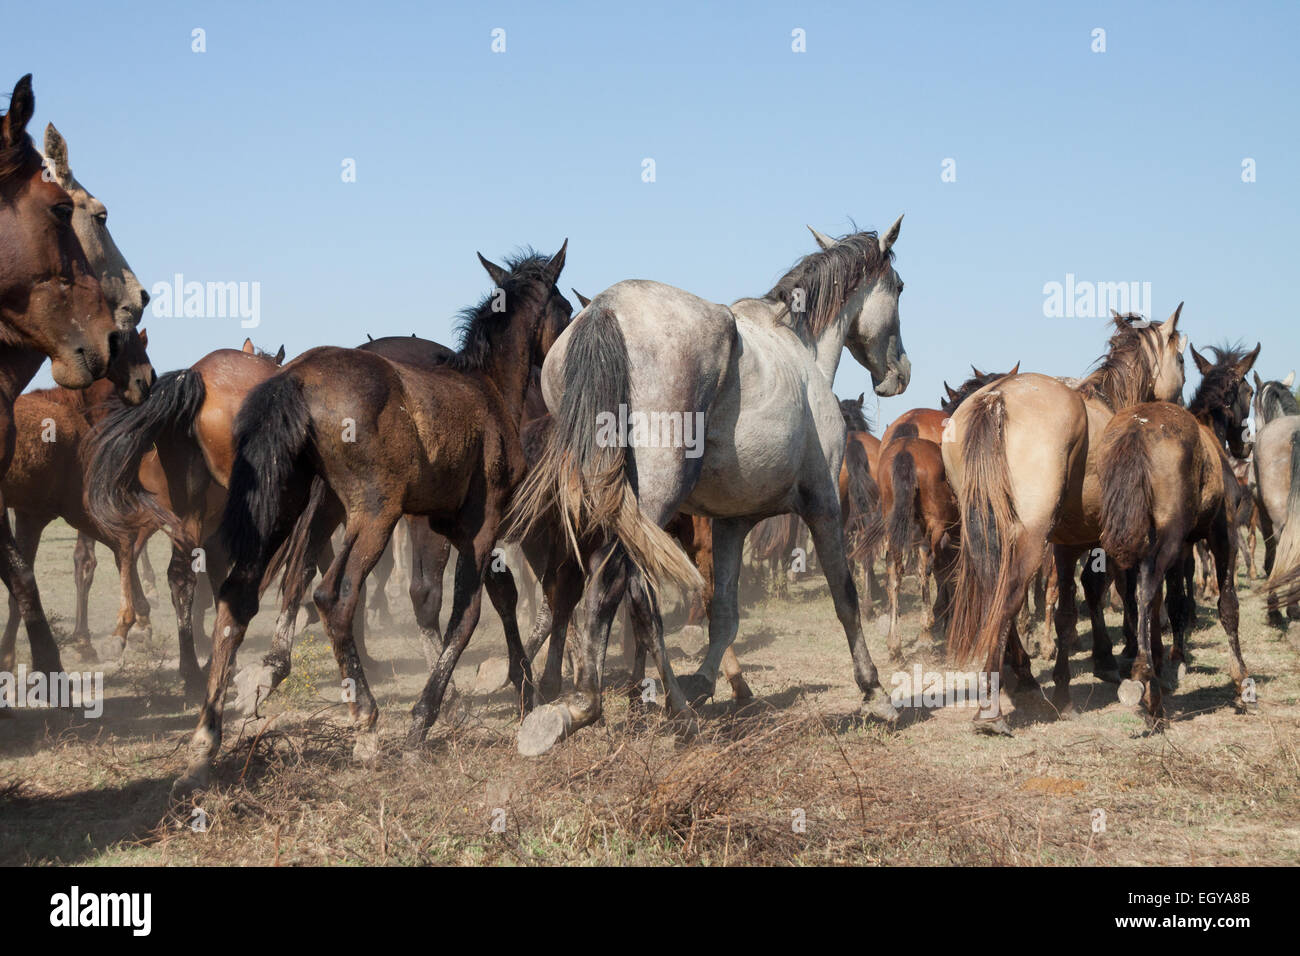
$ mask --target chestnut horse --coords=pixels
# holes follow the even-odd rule
[[[0,478],[6,472],[15,450],[14,402],[48,356],[56,384],[71,388],[85,388],[103,376],[123,337],[72,225],[76,207],[67,191],[43,171],[43,162],[26,130],[35,109],[30,74],[21,78],[13,89],[8,110],[0,121]],[[31,567],[21,557],[0,500],[0,577],[16,599],[31,642],[33,671],[51,673],[62,672],[61,658],[44,614]]]
[[[190,749],[191,764],[177,788],[182,793],[205,782],[220,746],[225,693],[237,649],[258,606],[258,592],[273,556],[290,536],[285,576],[299,581],[303,557],[314,552],[311,529],[332,529],[337,522],[316,520],[319,508],[344,518],[344,542],[314,594],[332,644],[358,733],[355,754],[364,758],[373,753],[378,712],[353,642],[353,619],[365,581],[402,515],[422,515],[458,548],[455,593],[446,642],[413,711],[406,747],[417,747],[437,715],[453,670],[477,624],[484,587],[504,622],[510,657],[510,674],[525,708],[532,706],[524,687],[533,681],[515,623],[516,592],[510,570],[491,561],[500,522],[526,467],[518,433],[531,366],[543,357],[570,319],[572,308],[555,284],[566,257],[567,241],[552,258],[529,252],[511,260],[503,284],[463,315],[462,345],[456,356],[440,367],[424,368],[356,349],[312,348],[250,394],[236,424],[236,452],[221,532],[232,558],[231,571],[220,590],[207,692]]]
[[[224,503],[234,457],[233,423],[248,392],[277,372],[284,349],[272,358],[256,351],[249,340],[243,349],[219,349],[208,354],[187,369],[169,372],[158,378],[147,400],[139,405],[114,409],[94,428],[87,440],[87,454],[95,463],[86,490],[87,508],[96,523],[112,535],[137,534],[142,514],[151,515],[158,527],[168,527],[174,545],[168,575],[178,627],[179,668],[188,696],[201,699],[205,682],[195,652],[193,625],[194,598],[198,572],[206,570],[212,580],[222,581],[227,564],[223,546],[214,534]],[[157,478],[150,466],[151,451],[156,453],[165,487],[146,488],[141,476]]]
[[[990,675],[999,674],[1029,579],[1040,566],[1045,541],[1055,543],[1060,593],[1057,610],[1057,654],[1054,703],[1063,717],[1070,713],[1068,653],[1074,642],[1074,561],[1099,539],[1100,491],[1096,476],[1096,442],[1116,409],[1152,399],[1171,399],[1181,394],[1185,338],[1176,331],[1181,305],[1165,323],[1134,322],[1116,315],[1108,353],[1097,368],[1075,389],[1050,376],[1024,372],[984,387],[955,410],[942,446],[945,470],[958,496],[962,527],[948,651],[957,662],[976,665]],[[974,718],[976,730],[1010,735],[998,695]],[[1118,670],[1108,643],[1094,639],[1094,666]]]
[[[1229,455],[1246,456],[1244,433],[1252,388],[1244,379],[1261,351],[1259,345],[1247,355],[1236,349],[1217,349],[1213,364],[1191,349],[1203,379],[1187,409],[1168,402],[1144,402],[1119,410],[1105,428],[1100,442],[1098,467],[1101,495],[1101,545],[1119,567],[1136,570],[1136,654],[1130,678],[1121,685],[1120,701],[1145,704],[1145,713],[1158,729],[1166,723],[1159,672],[1165,663],[1160,630],[1161,582],[1165,582],[1176,651],[1185,642],[1190,625],[1182,564],[1186,546],[1207,539],[1215,563],[1220,621],[1229,639],[1231,676],[1236,686],[1235,706],[1244,713],[1255,709],[1254,691],[1241,655],[1238,637],[1238,603],[1235,588],[1237,548],[1235,516],[1243,490],[1234,475]]]

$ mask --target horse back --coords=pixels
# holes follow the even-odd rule
[[[227,487],[234,458],[234,424],[240,408],[251,390],[281,370],[274,360],[235,349],[219,349],[205,356],[192,366],[193,371],[199,374],[204,384],[204,399],[195,420],[194,435],[211,475],[222,487]]]

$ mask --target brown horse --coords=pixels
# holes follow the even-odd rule
[[[1238,458],[1246,456],[1243,435],[1252,390],[1244,378],[1260,353],[1259,345],[1249,355],[1234,349],[1217,349],[1213,364],[1192,349],[1193,357],[1204,378],[1186,410],[1169,402],[1144,402],[1118,411],[1104,430],[1100,443],[1098,471],[1101,489],[1101,544],[1119,567],[1136,569],[1137,651],[1130,678],[1121,685],[1121,700],[1134,705],[1142,699],[1147,717],[1159,728],[1166,722],[1160,681],[1157,676],[1165,662],[1160,630],[1161,581],[1165,582],[1170,602],[1169,612],[1176,656],[1189,629],[1182,565],[1186,545],[1207,539],[1216,565],[1219,619],[1229,638],[1231,675],[1236,687],[1235,706],[1244,712],[1254,710],[1254,690],[1241,655],[1238,638],[1238,604],[1235,588],[1237,550],[1235,516],[1242,492],[1225,449]]]
[[[951,594],[951,574],[955,567],[960,520],[955,496],[944,472],[941,447],[943,424],[964,400],[989,383],[1018,372],[1018,365],[1009,372],[986,374],[972,367],[975,375],[955,391],[945,384],[948,396],[939,409],[913,409],[904,413],[886,429],[878,464],[877,479],[886,532],[889,612],[888,648],[894,659],[902,655],[898,633],[899,595],[904,567],[920,531],[920,574],[924,632],[932,632],[937,620],[946,620]],[[932,566],[936,580],[936,597],[932,607],[929,601],[929,579]]]
[[[343,518],[344,542],[314,594],[332,644],[358,734],[356,755],[371,755],[378,712],[353,642],[353,618],[367,578],[402,514],[424,514],[432,528],[449,539],[459,551],[453,607],[445,645],[414,708],[406,746],[417,747],[437,715],[453,670],[477,624],[484,585],[504,623],[510,655],[510,674],[524,707],[532,706],[524,686],[533,682],[514,619],[516,592],[509,568],[491,561],[500,522],[526,467],[518,433],[531,366],[540,362],[571,317],[572,307],[554,285],[566,257],[567,243],[551,258],[531,252],[511,260],[497,291],[463,314],[462,348],[450,362],[431,369],[394,361],[366,351],[328,347],[311,349],[250,394],[236,424],[236,455],[221,529],[232,559],[231,571],[220,590],[207,692],[191,747],[191,763],[179,791],[204,783],[220,746],[225,693],[235,653],[258,606],[258,592],[274,555],[288,539],[287,577],[300,580],[304,558],[315,551],[310,532],[338,522],[316,520],[320,508]]]
[[[122,577],[122,601],[114,636],[124,640],[132,627],[148,628],[149,609],[134,571],[135,537],[115,538],[93,524],[87,515],[83,501],[85,470],[94,465],[81,456],[81,446],[96,411],[116,393],[126,401],[142,401],[154,376],[145,349],[145,336],[132,328],[124,333],[124,345],[110,361],[109,376],[80,391],[56,387],[19,395],[14,404],[16,444],[8,472],[0,480],[3,501],[15,514],[14,533],[19,552],[30,568],[34,565],[42,531],[55,517],[61,517],[80,533],[105,542],[113,551]],[[73,638],[83,659],[92,662],[98,659],[90,638],[86,603],[79,589]],[[13,659],[19,615],[17,599],[10,594],[8,623],[0,640],[0,671],[12,669]]]
[[[67,191],[43,171],[43,163],[26,130],[35,109],[30,74],[15,84],[7,113],[0,120],[0,478],[6,472],[14,454],[16,430],[12,404],[49,356],[55,382],[67,388],[84,388],[103,376],[122,337],[73,227],[74,204]],[[60,654],[42,610],[32,568],[21,558],[7,519],[0,522],[0,578],[16,598],[31,642],[34,672],[61,672]]]
[[[1116,315],[1107,356],[1076,390],[1049,376],[1024,372],[984,387],[956,410],[942,446],[945,470],[959,498],[962,528],[948,652],[959,662],[974,662],[990,675],[999,674],[1029,579],[1041,563],[1044,541],[1056,543],[1059,586],[1055,705],[1064,716],[1070,712],[1068,649],[1073,645],[1074,561],[1099,538],[1100,489],[1096,477],[1096,443],[1115,409],[1153,399],[1171,399],[1182,391],[1184,338],[1176,331],[1181,306],[1166,323],[1135,322]],[[974,717],[977,731],[1011,734],[996,695],[987,710]],[[1108,641],[1094,640],[1094,667],[1117,669]]]
[[[274,358],[258,353],[248,341],[242,350],[222,349],[209,353],[189,368],[160,376],[145,402],[112,410],[95,428],[87,440],[87,453],[96,464],[86,488],[87,509],[97,524],[112,535],[139,534],[141,514],[152,515],[157,527],[169,527],[174,546],[168,574],[178,627],[180,670],[188,695],[201,698],[204,684],[195,649],[193,626],[194,597],[198,571],[207,571],[213,580],[223,580],[228,559],[216,535],[234,458],[233,423],[248,392],[275,373],[283,356],[283,346]],[[147,459],[154,450],[166,488],[144,486],[141,476],[157,478]]]

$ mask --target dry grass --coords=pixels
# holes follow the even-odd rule
[[[908,713],[895,729],[859,723],[848,658],[824,588],[807,580],[784,602],[750,601],[737,648],[758,701],[742,709],[729,700],[724,683],[690,737],[654,711],[634,710],[617,688],[607,692],[605,719],[537,760],[517,756],[510,694],[460,695],[417,756],[400,752],[405,715],[425,675],[403,600],[393,600],[400,624],[370,641],[371,654],[397,663],[372,676],[382,711],[380,758],[372,768],[354,764],[344,708],[328,699],[337,680],[327,645],[317,629],[297,649],[293,682],[252,722],[230,717],[214,788],[199,798],[207,830],[191,830],[192,806],[168,812],[168,789],[181,768],[195,712],[181,705],[169,613],[159,612],[150,646],[132,646],[125,666],[105,668],[110,698],[103,720],[28,710],[0,723],[0,862],[123,864],[1047,864],[1300,863],[1300,708],[1296,637],[1264,627],[1261,596],[1243,591],[1243,647],[1260,689],[1260,714],[1247,718],[1231,712],[1223,641],[1212,611],[1202,610],[1192,673],[1172,699],[1175,719],[1167,734],[1154,736],[1087,672],[1086,651],[1075,656],[1077,720],[1057,722],[1046,700],[1019,698],[1013,740],[979,739],[966,728],[969,711],[955,708]],[[47,537],[39,563],[47,604],[70,607],[70,535],[60,527]],[[462,691],[472,686],[476,664],[502,648],[499,623],[488,612],[457,676]],[[111,622],[117,582],[102,571],[96,583],[91,620]],[[912,657],[894,667],[941,663],[926,640],[904,643]],[[273,616],[259,615],[244,661],[262,653]],[[887,680],[882,634],[868,623],[869,643]],[[920,616],[909,604],[904,633],[914,637]],[[1097,810],[1105,812],[1105,831],[1093,832]],[[693,663],[678,651],[679,671]]]

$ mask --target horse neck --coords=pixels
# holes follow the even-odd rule
[[[4,407],[11,409],[14,401],[30,383],[46,359],[45,354],[37,350],[5,345],[0,347],[0,400],[4,403]]]
[[[531,370],[531,345],[526,335],[511,321],[498,340],[492,342],[490,353],[482,369],[482,375],[493,384],[501,397],[510,419],[517,427],[521,426]]]
[[[1122,407],[1152,400],[1154,396],[1154,379],[1144,364],[1141,354],[1126,354],[1118,356],[1109,356],[1103,366],[1087,376],[1079,386],[1079,391],[1102,400],[1114,411]]]

